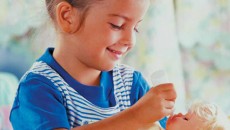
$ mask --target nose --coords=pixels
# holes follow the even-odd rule
[[[126,46],[131,47],[135,45],[136,41],[136,32],[133,30],[128,30],[124,31],[124,33],[122,34],[122,38],[121,43]]]

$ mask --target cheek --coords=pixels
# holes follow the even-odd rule
[[[122,30],[115,30],[110,27],[110,25],[106,25],[103,30],[101,36],[102,38],[109,42],[113,44],[119,42],[122,37]]]
[[[85,37],[88,38],[85,40],[90,40],[91,43],[92,41],[93,46],[97,47],[97,46],[101,48],[102,46],[102,48],[110,46],[114,44],[119,43],[119,42],[122,37],[121,31],[118,31],[111,29],[110,25],[103,25],[105,26],[101,26],[95,30],[93,30],[89,31],[90,35],[90,38],[89,36]]]
[[[121,33],[120,35],[119,31],[115,31],[110,29],[109,28],[107,32],[106,30],[106,33],[102,36],[104,40],[105,38],[106,40],[108,43],[108,44],[112,45],[113,44],[119,43],[121,37]]]

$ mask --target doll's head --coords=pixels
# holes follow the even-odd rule
[[[166,130],[210,130],[229,130],[230,128],[229,126],[230,124],[229,120],[222,110],[216,105],[211,103],[203,102],[196,102],[191,105],[188,112],[184,115],[180,113],[172,116],[168,119]]]

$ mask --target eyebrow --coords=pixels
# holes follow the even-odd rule
[[[131,21],[131,19],[123,15],[119,14],[109,14],[109,16],[114,17],[119,17],[125,19],[127,21]],[[138,21],[138,23],[142,21],[144,19],[142,19]]]

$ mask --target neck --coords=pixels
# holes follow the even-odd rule
[[[56,61],[65,69],[65,71],[69,73],[74,79],[83,84],[93,86],[98,86],[100,82],[100,75],[101,71],[99,70],[97,70],[88,66],[87,66],[84,64],[78,59],[74,55],[70,48],[64,48],[64,46],[55,48],[54,53],[53,51],[53,56]]]

